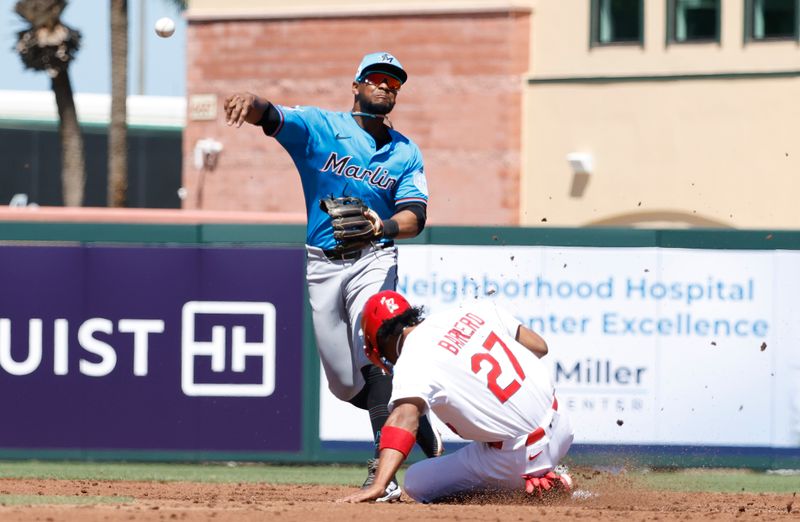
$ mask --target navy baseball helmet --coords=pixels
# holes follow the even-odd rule
[[[373,72],[378,72],[387,74],[396,78],[405,84],[407,78],[407,74],[398,59],[388,52],[377,52],[365,55],[358,68],[355,75],[354,81],[358,82],[366,75]]]

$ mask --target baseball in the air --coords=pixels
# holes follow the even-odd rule
[[[157,35],[163,38],[171,37],[175,30],[175,23],[171,18],[167,17],[162,17],[156,21],[155,26],[155,31]]]

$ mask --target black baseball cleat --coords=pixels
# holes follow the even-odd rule
[[[402,491],[395,477],[392,478],[385,491],[385,495],[375,500],[377,502],[391,502],[399,499],[402,493]],[[376,458],[367,460],[368,470],[368,474],[366,479],[362,485],[362,489],[367,487],[373,484],[378,466],[379,460]]]

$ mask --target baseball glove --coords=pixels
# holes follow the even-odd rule
[[[336,198],[330,197],[320,200],[320,208],[331,216],[333,231],[333,235],[337,243],[337,249],[344,251],[349,251],[364,247],[373,241],[378,237],[375,224],[364,214],[368,213],[377,216],[362,200],[356,197],[345,196]]]

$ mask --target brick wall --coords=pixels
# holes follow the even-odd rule
[[[255,127],[228,128],[223,121],[221,105],[224,97],[234,91],[249,90],[284,105],[314,105],[331,110],[349,110],[352,106],[351,81],[361,57],[366,53],[385,49],[396,55],[410,74],[391,115],[395,128],[415,141],[423,152],[430,191],[429,224],[517,224],[519,220],[521,102],[523,86],[522,76],[528,68],[529,15],[522,13],[487,13],[426,16],[388,16],[355,18],[190,22],[187,44],[187,95],[217,93],[221,106],[216,121],[188,121],[184,141],[184,185],[188,190],[184,208],[294,212],[305,209],[299,179],[285,150]],[[201,175],[193,166],[192,151],[196,140],[208,137],[222,142],[225,147],[216,169],[202,175],[202,202],[197,199]]]

